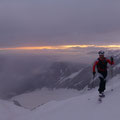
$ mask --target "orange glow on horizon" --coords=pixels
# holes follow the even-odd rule
[[[45,50],[43,49],[52,50],[58,50],[56,49],[60,50],[58,49],[64,49],[77,48],[87,48],[91,47],[96,48],[109,48],[107,49],[111,48],[115,49],[116,47],[116,49],[120,48],[120,45],[62,45],[60,46],[41,46],[27,47],[20,47],[6,48],[0,48],[0,50]]]

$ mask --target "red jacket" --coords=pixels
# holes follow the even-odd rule
[[[114,63],[114,62],[104,57],[103,59],[98,58],[95,62],[93,66],[93,72],[95,72],[95,68],[97,65],[97,70],[100,71],[106,71],[107,69],[107,63],[111,64],[112,66]]]

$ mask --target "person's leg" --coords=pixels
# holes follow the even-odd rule
[[[103,73],[103,78],[104,76],[103,85],[103,93],[106,88],[106,83],[107,71],[106,71],[104,72]]]
[[[102,91],[103,93],[106,88],[106,80],[104,78],[102,85]]]
[[[102,77],[99,77],[100,81],[99,86],[99,90],[98,88],[99,93],[100,93],[104,92],[105,88],[105,84],[106,86],[105,82],[106,83]]]
[[[101,75],[99,78],[100,80],[98,92],[99,90],[99,93],[105,92],[104,91],[106,88],[106,80],[105,79],[107,75],[107,71],[100,73]]]

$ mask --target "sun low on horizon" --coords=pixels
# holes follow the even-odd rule
[[[21,47],[23,46],[19,47],[8,47],[0,48],[0,51],[9,50],[7,51],[12,50],[46,50],[44,49],[51,50],[64,50],[72,48],[91,48],[89,47],[94,48],[100,48],[115,49],[120,49],[120,45],[94,45],[90,44],[92,45],[64,45],[50,46],[27,46]]]

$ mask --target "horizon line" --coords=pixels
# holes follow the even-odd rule
[[[21,47],[23,46],[19,47],[14,47],[0,48],[1,51],[8,50],[46,50],[44,49],[51,50],[57,50],[61,49],[59,50],[63,49],[78,48],[91,48],[89,47],[98,48],[109,48],[107,49],[111,48],[115,49],[116,47],[117,49],[120,48],[120,45],[98,45],[90,44],[92,45],[88,44],[84,44],[86,45],[63,45],[49,46],[27,46]]]

